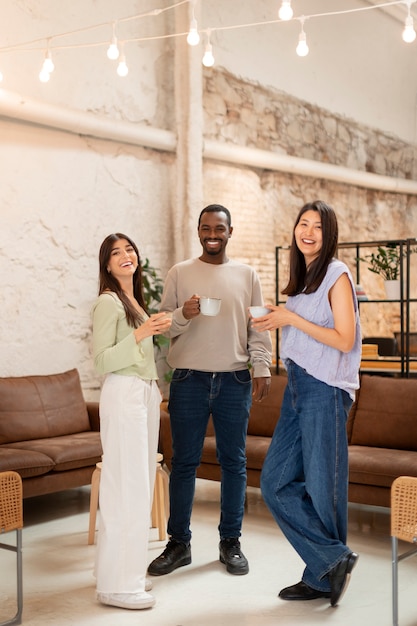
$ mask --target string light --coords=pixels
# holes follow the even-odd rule
[[[39,80],[44,83],[48,82],[50,79],[50,75],[54,70],[55,67],[52,59],[49,46],[50,46],[50,37],[47,41],[47,48],[41,70],[39,74]]]
[[[113,30],[111,43],[110,44],[107,50],[107,57],[111,60],[117,60],[119,57],[119,51],[117,43],[116,30],[116,24],[117,23],[113,22],[112,27]]]
[[[207,43],[205,48],[205,52],[203,57],[202,62],[205,67],[212,67],[214,64],[214,57],[212,51],[212,46],[210,40],[210,38],[211,30],[207,31]]]
[[[291,0],[283,0],[280,8],[278,12],[278,15],[281,20],[286,21],[291,20],[293,16],[293,10],[291,6]]]
[[[42,68],[39,74],[39,80],[43,83],[45,83],[49,81],[50,79],[50,73],[46,71],[46,70]]]
[[[405,26],[402,35],[404,42],[408,43],[412,43],[416,38],[416,32],[414,28],[414,24],[413,19],[411,15],[411,8],[412,0],[407,0],[408,14],[405,22]]]
[[[194,7],[196,0],[179,0],[169,6],[144,13],[127,17],[121,17],[114,21],[98,24],[51,36],[47,41],[80,33],[104,27],[113,26],[113,37],[109,46],[108,40],[92,43],[57,45],[52,46],[54,50],[60,50],[107,46],[107,54],[114,55],[114,59],[119,58],[120,54],[116,55],[119,50],[115,33],[115,23],[119,25],[126,22],[152,16],[157,16],[167,11],[175,9],[184,4],[193,3],[193,12],[188,33],[173,33],[156,36],[125,38],[123,43],[153,41],[185,36],[195,41],[203,33],[207,33],[207,43],[203,60],[205,66],[210,67],[214,64],[214,60],[209,33],[278,24],[292,18],[293,13],[290,0],[282,0],[278,19],[242,24],[238,24],[207,29],[201,29],[199,34],[194,14]],[[295,18],[301,21],[302,26],[298,45],[296,50],[298,55],[305,56],[309,51],[303,26],[304,20],[337,15],[349,14],[406,4],[408,8],[408,13],[403,34],[404,41],[413,42],[416,37],[410,8],[417,0],[391,0],[375,4],[349,9],[332,11],[312,14]],[[0,53],[15,51],[28,51],[39,50],[40,44],[44,45],[45,38],[9,46],[0,47]],[[128,70],[124,56],[120,60],[117,70],[119,75],[127,76]],[[47,82],[50,78],[51,71],[42,67],[39,77],[43,82]]]
[[[304,31],[304,26],[305,18],[303,15],[300,19],[301,25],[301,32],[300,32],[298,44],[296,50],[297,55],[301,57],[307,56],[309,52],[309,48],[307,44],[306,35]]]
[[[117,69],[117,74],[121,77],[126,77],[128,73],[128,68],[123,50],[122,48],[122,50],[119,59],[119,63]]]
[[[189,32],[187,36],[187,43],[191,46],[197,46],[200,41],[200,37],[197,28],[197,22],[195,18],[193,18],[190,24],[190,28]]]
[[[54,71],[55,67],[51,57],[51,54],[49,48],[45,54],[45,58],[43,63],[42,70],[49,73],[50,74]]]
[[[189,32],[187,36],[187,43],[191,46],[195,46],[199,44],[200,40],[200,36],[198,32],[197,23],[197,19],[196,21],[194,10],[195,12],[195,4],[196,0],[193,0],[192,7],[192,19],[191,19]]]

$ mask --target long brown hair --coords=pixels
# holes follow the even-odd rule
[[[118,280],[111,274],[107,270],[108,265],[114,244],[119,240],[124,239],[133,247],[138,259],[138,266],[133,276],[133,289],[134,297],[145,312],[148,313],[144,299],[143,290],[141,266],[141,262],[138,248],[131,238],[121,233],[112,233],[105,238],[100,247],[99,256],[99,295],[106,291],[110,291],[116,293],[123,305],[126,314],[127,324],[135,328],[138,327],[144,320],[140,314],[134,307],[122,289]]]
[[[332,207],[321,201],[317,200],[313,202],[305,204],[300,210],[295,222],[290,252],[290,275],[288,284],[281,292],[285,295],[294,296],[302,292],[309,294],[314,292],[318,289],[324,278],[329,264],[334,257],[336,253],[338,241],[338,225],[336,215]],[[304,256],[297,246],[295,239],[295,229],[304,213],[310,210],[316,211],[320,215],[322,231],[322,246],[319,256],[311,263],[307,269]]]

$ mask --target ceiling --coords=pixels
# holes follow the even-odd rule
[[[405,19],[407,15],[407,4],[405,0],[402,4],[390,6],[381,7],[381,11],[386,12],[400,22],[404,23]],[[417,19],[417,0],[412,0],[411,13],[414,18]],[[364,0],[366,4],[373,5],[383,4],[382,0]]]

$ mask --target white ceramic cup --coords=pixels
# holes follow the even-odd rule
[[[271,309],[268,308],[263,306],[250,306],[249,309],[250,313],[253,318],[256,318],[264,316],[271,312]]]
[[[219,313],[221,305],[221,299],[217,298],[207,297],[203,296],[199,298],[200,307],[200,311],[203,315],[210,316],[215,316]]]

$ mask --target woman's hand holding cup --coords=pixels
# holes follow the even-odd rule
[[[172,323],[172,314],[167,312],[158,312],[160,313],[151,314],[145,322],[135,329],[134,333],[137,344],[142,340],[147,337],[165,333],[170,327]]]

